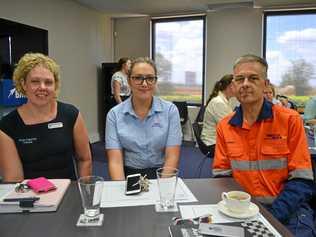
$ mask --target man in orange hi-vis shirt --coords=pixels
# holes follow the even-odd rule
[[[234,112],[224,118],[217,126],[217,137],[214,162],[213,163],[213,173],[214,177],[231,176],[248,192],[255,198],[264,204],[273,215],[286,226],[295,236],[316,236],[314,220],[314,212],[309,204],[314,194],[313,172],[302,120],[297,112],[271,103],[264,99],[263,90],[268,83],[267,76],[268,65],[264,59],[254,55],[244,55],[235,62],[233,70],[234,74],[233,82],[240,105]]]

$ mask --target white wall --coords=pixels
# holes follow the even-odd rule
[[[262,13],[260,9],[254,9],[243,8],[239,9],[228,9],[216,12],[209,12],[207,15],[207,47],[206,81],[205,87],[206,89],[206,97],[207,99],[216,81],[220,79],[224,75],[232,72],[232,65],[237,58],[245,54],[250,53],[261,56],[262,36]]]
[[[2,0],[0,6],[0,17],[6,19],[48,30],[49,51],[49,55],[55,59],[61,66],[61,91],[59,99],[77,106],[83,115],[89,132],[90,140],[93,142],[99,140],[98,122],[101,111],[98,111],[98,103],[97,82],[98,78],[97,69],[103,61],[112,61],[112,34],[111,19],[105,15],[82,6],[72,1],[64,0],[29,0],[25,1],[17,0]]]
[[[132,18],[120,18],[114,19],[114,52],[116,61],[122,57],[129,57],[134,58],[141,57],[150,56],[150,17],[134,17]]]

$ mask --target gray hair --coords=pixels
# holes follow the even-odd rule
[[[246,54],[238,58],[235,62],[233,68],[234,69],[239,65],[244,63],[255,62],[260,63],[264,68],[264,75],[267,79],[268,64],[266,60],[265,59],[255,55],[250,54]]]

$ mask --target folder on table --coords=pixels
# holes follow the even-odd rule
[[[14,185],[0,185],[0,213],[7,213],[30,212],[49,212],[56,211],[63,198],[64,195],[70,184],[70,179],[49,179],[57,188],[54,190],[44,193],[39,193],[41,194],[36,193],[32,190],[22,193],[15,191]],[[23,201],[34,198],[40,200],[34,201],[30,207],[28,202]],[[23,200],[22,202],[20,201],[4,201],[12,199]],[[26,179],[23,183],[26,183]]]

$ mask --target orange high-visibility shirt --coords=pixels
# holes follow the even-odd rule
[[[240,107],[233,113],[224,118],[218,125],[217,130],[217,137],[215,155],[213,166],[213,172],[214,176],[225,175],[232,175],[236,181],[252,195],[264,202],[271,203],[278,194],[282,191],[284,182],[290,179],[299,178],[313,180],[313,174],[310,155],[308,149],[307,142],[302,120],[296,111],[272,104],[265,100],[260,114],[256,122],[250,127],[242,118],[242,109]]]

